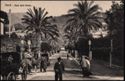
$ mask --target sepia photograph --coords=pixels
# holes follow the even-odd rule
[[[46,80],[61,81],[70,80],[70,81],[74,80],[78,81],[79,80],[116,80],[114,81],[120,80],[124,81],[124,0],[49,0],[7,0],[1,0],[0,7],[0,49],[0,80],[41,80],[45,81]]]

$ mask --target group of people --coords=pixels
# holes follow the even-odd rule
[[[42,56],[42,53],[41,56],[39,58],[35,56],[33,55],[35,54],[31,54],[31,52],[25,51],[24,54],[23,58],[24,57],[21,61],[21,66],[24,67],[25,65],[26,69],[23,69],[28,72],[26,73],[30,73],[34,70],[36,73],[39,68],[40,72],[46,72],[47,67],[48,63],[48,57],[46,56]]]
[[[88,76],[92,75],[91,69],[90,66],[90,61],[89,57],[85,56],[82,56],[80,63],[82,70],[83,77],[90,77]],[[65,70],[64,65],[64,64],[61,59],[61,57],[60,57],[56,60],[59,60],[55,63],[54,67],[55,75],[55,81],[59,81],[57,80],[62,81],[62,75]],[[69,59],[69,54],[68,57]]]
[[[31,72],[33,69],[36,73],[39,68],[40,73],[41,72],[46,72],[46,71],[48,64],[48,57],[42,56],[42,55],[41,53],[41,58],[36,57],[30,58],[26,58],[22,60],[22,64],[23,62],[22,66],[28,67],[23,70],[25,70],[24,74],[27,70],[27,73],[31,73]],[[62,81],[62,75],[65,70],[64,65],[60,56],[57,60],[57,61],[54,66],[55,76],[55,81],[58,81],[58,79],[61,81]],[[86,56],[82,56],[82,58],[80,62],[81,67],[82,69],[82,73],[84,77],[91,75],[92,75],[91,71],[90,70],[90,61],[88,57]],[[69,59],[69,55],[67,55],[67,59]],[[30,52],[25,52],[28,53]]]
[[[83,55],[80,60],[80,64],[82,71],[83,77],[89,77],[87,76],[92,75],[90,67],[90,58],[85,55]],[[67,59],[69,59],[69,56],[71,55],[67,54]]]
[[[90,63],[90,58],[86,56],[82,56],[82,58],[80,62],[81,67],[82,71],[83,77],[90,77],[88,76],[92,75]]]

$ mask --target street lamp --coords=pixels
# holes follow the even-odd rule
[[[112,67],[112,58],[113,46],[113,39],[111,39],[110,46],[111,46],[110,55],[110,67]]]
[[[116,30],[112,30],[111,33],[111,34],[110,47],[112,49],[110,49],[109,62],[109,66],[112,67],[112,59],[113,47],[113,39],[114,33],[115,35],[117,31]]]

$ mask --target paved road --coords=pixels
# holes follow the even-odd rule
[[[61,51],[60,53],[52,55],[50,58],[50,61],[51,65],[47,68],[47,72],[39,72],[39,69],[37,73],[33,73],[29,75],[28,76],[28,80],[54,80],[54,72],[53,67],[55,63],[56,62],[58,57],[61,56],[63,58],[63,62],[64,62],[66,69],[65,67],[66,72],[65,70],[63,77],[63,80],[123,80],[123,76],[114,75],[110,69],[108,69],[102,65],[101,65],[98,63],[94,64],[94,62],[92,66],[94,69],[92,69],[92,71],[94,74],[87,78],[88,77],[84,78],[86,77],[82,77],[81,71],[79,70],[81,70],[79,65],[78,64],[74,59],[70,57],[69,60],[67,60],[66,55],[67,53],[65,51]],[[115,73],[117,73],[116,71]]]

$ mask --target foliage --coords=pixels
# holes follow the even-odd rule
[[[119,4],[117,3],[113,3],[113,4],[110,10],[106,12],[107,16],[106,21],[108,24],[108,29],[109,29],[111,33],[110,34],[114,40],[115,43],[116,41],[115,46],[118,46],[121,44],[122,46],[123,42],[123,40],[124,36],[123,38],[124,28],[124,9],[123,5],[125,5],[123,3]],[[119,43],[120,41],[120,44]],[[117,45],[116,44],[117,42]]]
[[[123,32],[124,24],[124,12],[123,3],[119,4],[117,3],[113,3],[113,4],[110,10],[106,12],[107,16],[108,17],[104,20],[108,23],[108,28],[112,33],[110,34],[116,34],[120,32]]]
[[[124,36],[123,38],[124,34],[124,1],[122,0],[120,4],[119,4],[115,2],[113,2],[113,3],[110,10],[106,12],[107,16],[108,17],[104,20],[107,22],[109,31],[110,31],[110,35],[113,40],[113,49],[114,47],[113,53],[115,59],[116,57],[115,61],[117,58],[117,60],[121,59],[119,63],[121,63],[119,64],[123,63],[123,57],[124,45],[123,47],[124,43]]]

